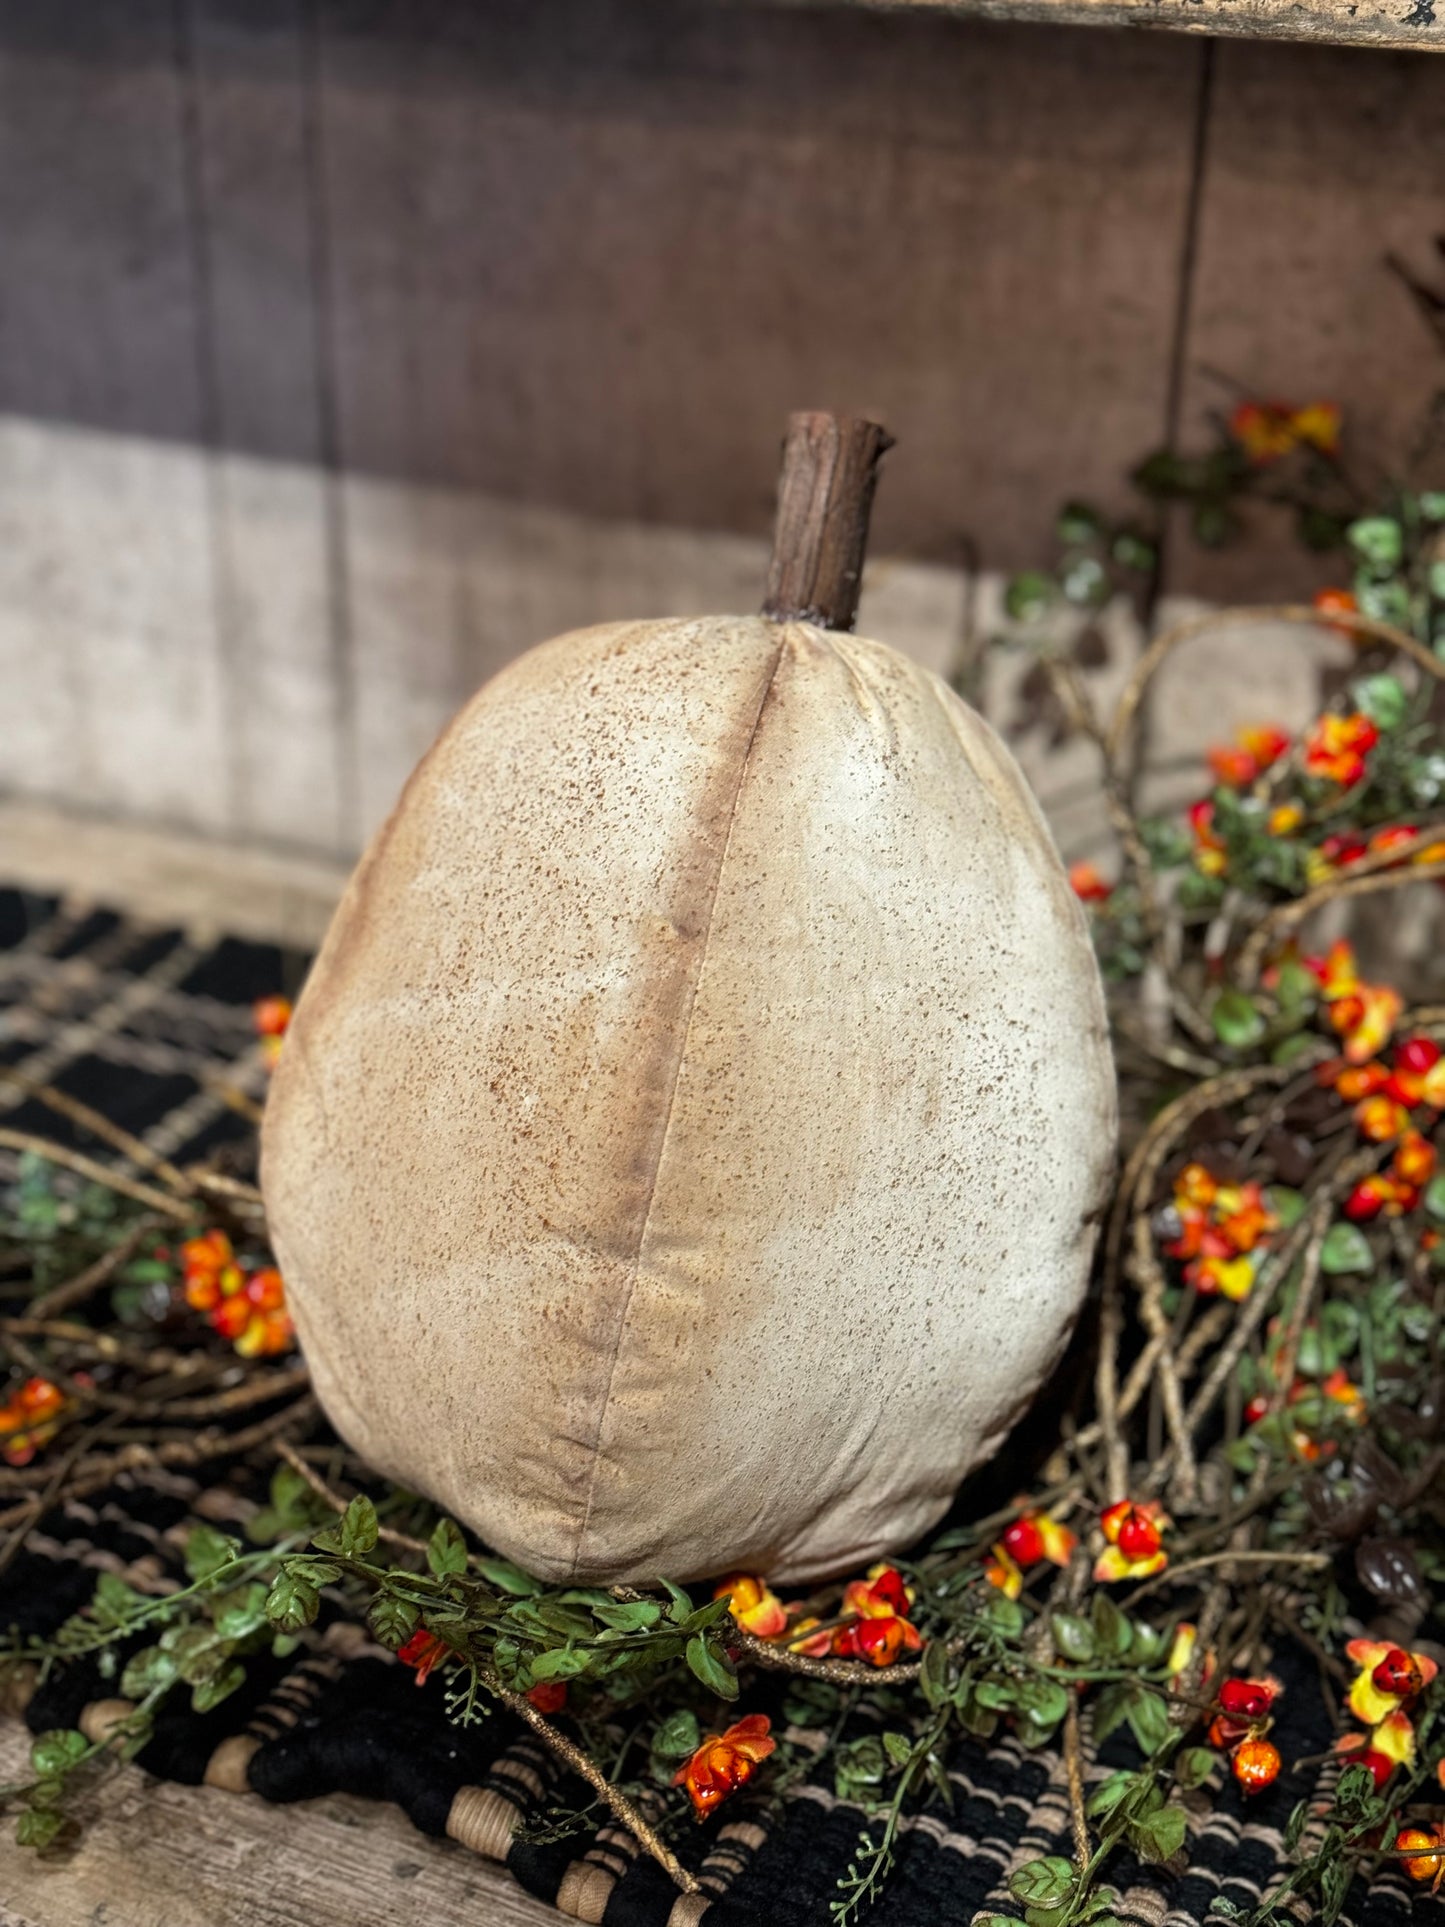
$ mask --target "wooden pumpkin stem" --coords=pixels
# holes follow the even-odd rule
[[[893,440],[878,423],[821,412],[797,412],[789,417],[779,485],[777,514],[763,615],[774,621],[803,620],[831,630],[851,631],[856,617],[872,502],[880,458]]]

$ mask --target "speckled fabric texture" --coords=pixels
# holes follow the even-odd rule
[[[267,1109],[262,1176],[275,1245],[317,1390],[338,1428],[374,1466],[428,1494],[533,1572],[551,1579],[688,1578],[741,1567],[799,1581],[854,1567],[912,1540],[942,1514],[960,1477],[994,1449],[1060,1352],[1080,1303],[1113,1152],[1115,1099],[1102,998],[1083,920],[1024,779],[990,729],[933,675],[879,644],[758,618],[615,625],[561,637],[518,660],[478,694],[423,761],[354,878],[302,997]]]

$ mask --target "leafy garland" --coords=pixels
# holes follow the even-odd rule
[[[949,1791],[944,1760],[959,1734],[1063,1748],[1075,1851],[1021,1866],[1009,1887],[1029,1927],[1112,1927],[1111,1863],[1123,1852],[1165,1862],[1188,1849],[1187,1792],[1230,1773],[1247,1794],[1295,1771],[1271,1738],[1280,1686],[1267,1671],[1271,1641],[1303,1641],[1339,1723],[1334,1789],[1298,1803],[1287,1835],[1293,1865],[1245,1921],[1271,1927],[1304,1895],[1332,1922],[1354,1874],[1392,1856],[1422,1885],[1445,1876],[1445,1687],[1435,1654],[1445,1553],[1445,1179],[1435,1169],[1445,1094],[1445,1013],[1367,979],[1348,944],[1310,954],[1296,938],[1331,903],[1445,878],[1445,745],[1437,719],[1445,498],[1417,496],[1408,512],[1348,525],[1346,539],[1382,599],[1341,591],[1324,607],[1267,613],[1337,627],[1359,643],[1359,672],[1341,701],[1298,737],[1260,728],[1211,753],[1214,784],[1182,822],[1137,815],[1129,742],[1151,680],[1173,650],[1227,616],[1179,626],[1150,645],[1108,724],[1094,715],[1073,652],[1050,630],[1032,637],[1063,717],[1095,744],[1123,866],[1117,883],[1075,866],[1113,998],[1129,1149],[1101,1244],[1092,1411],[1067,1418],[1031,1489],[992,1514],[952,1525],[915,1556],[799,1601],[780,1601],[761,1575],[730,1575],[706,1598],[677,1586],[549,1588],[480,1548],[415,1495],[377,1483],[318,1427],[252,1185],[232,1167],[179,1170],[57,1090],[29,1092],[126,1157],[138,1177],[25,1133],[0,1132],[21,1160],[0,1224],[0,1335],[17,1375],[0,1413],[0,1568],[51,1508],[145,1465],[270,1464],[269,1496],[237,1539],[204,1524],[189,1536],[184,1588],[151,1596],[105,1573],[90,1603],[47,1640],[12,1638],[0,1661],[16,1700],[51,1666],[94,1654],[123,1706],[103,1732],[41,1734],[25,1782],[0,1790],[25,1845],[55,1850],[72,1831],[72,1792],[102,1761],[136,1754],[171,1697],[208,1711],[241,1685],[254,1655],[294,1652],[340,1612],[441,1688],[461,1724],[506,1704],[582,1777],[594,1800],[548,1823],[559,1834],[611,1810],[687,1890],[674,1842],[745,1784],[782,1794],[819,1756],[795,1735],[822,1730],[838,1793],[869,1812],[832,1913],[850,1927],[886,1883],[904,1813]],[[783,1675],[783,1723],[735,1710],[767,1671]],[[1089,1785],[1089,1757],[1113,1734],[1130,1736],[1135,1762]],[[845,1713],[865,1693],[886,1713],[882,1734],[842,1739]],[[288,1012],[269,999],[257,1025],[278,1046]]]

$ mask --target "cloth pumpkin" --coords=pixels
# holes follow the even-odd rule
[[[1061,1353],[1082,1300],[1115,1140],[1114,1087],[1101,989],[1086,929],[1037,806],[1000,740],[939,678],[883,645],[795,622],[722,618],[609,625],[559,637],[517,660],[479,692],[423,760],[352,880],[297,1008],[265,1115],[263,1182],[275,1247],[318,1395],[342,1435],[378,1470],[429,1496],[529,1571],[550,1581],[682,1580],[737,1569],[808,1582],[900,1549],[940,1518],[963,1474],[994,1452]]]

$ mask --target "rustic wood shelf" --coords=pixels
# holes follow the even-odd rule
[[[85,1832],[74,1850],[42,1856],[5,1848],[0,1927],[92,1927],[101,1922],[124,1922],[126,1927],[395,1927],[398,1922],[425,1921],[429,1927],[554,1927],[558,1917],[552,1909],[520,1890],[501,1866],[417,1832],[397,1808],[337,1794],[283,1808],[209,1788],[158,1782],[129,1765],[106,1776],[84,1807]],[[0,1779],[23,1778],[30,1739],[20,1722],[0,1717]]]
[[[1135,28],[1218,35],[1445,52],[1445,8],[1437,12],[1438,0],[779,0],[782,5],[816,7],[843,5],[875,12],[900,12],[1074,25]]]

